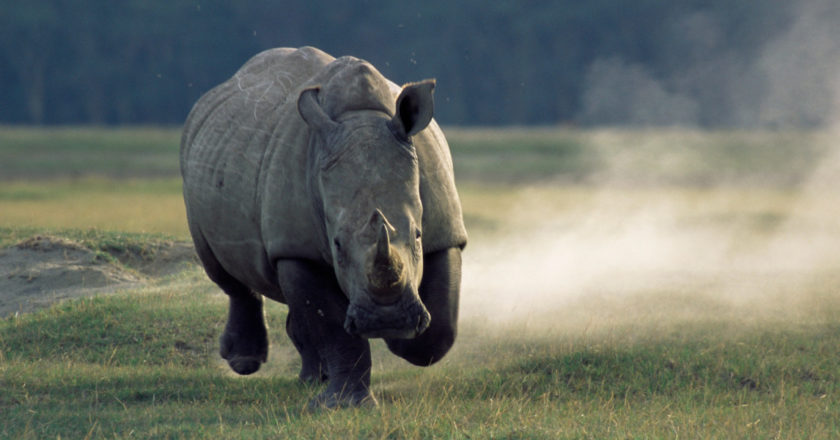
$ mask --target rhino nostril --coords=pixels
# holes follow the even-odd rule
[[[372,288],[369,295],[372,301],[378,305],[390,305],[394,304],[400,300],[401,296],[401,291],[391,292],[384,291],[380,291]]]

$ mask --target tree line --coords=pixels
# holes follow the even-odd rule
[[[399,83],[434,77],[438,79],[436,116],[444,125],[566,124],[734,126],[820,125],[826,123],[833,103],[839,45],[830,36],[840,23],[840,13],[830,0],[787,1],[781,0],[629,0],[547,1],[428,0],[415,3],[374,0],[321,1],[123,0],[119,2],[88,0],[0,0],[0,123],[51,124],[180,124],[199,95],[229,77],[253,54],[272,47],[314,45],[336,56],[353,55],[369,60],[389,78]]]

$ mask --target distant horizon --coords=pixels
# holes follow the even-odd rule
[[[314,45],[335,56],[352,55],[368,60],[387,77],[399,83],[437,77],[436,118],[443,126],[495,127],[576,125],[580,126],[742,128],[792,127],[809,128],[831,125],[840,117],[840,41],[832,36],[840,24],[840,10],[830,0],[713,2],[685,1],[619,2],[600,0],[579,5],[540,1],[523,6],[512,2],[430,2],[421,6],[390,4],[328,5],[314,2],[301,6],[262,1],[237,6],[215,1],[199,5],[149,4],[131,1],[105,7],[86,3],[67,9],[55,2],[11,4],[0,20],[0,124],[132,126],[137,125],[180,125],[199,96],[231,76],[250,56],[272,47]]]

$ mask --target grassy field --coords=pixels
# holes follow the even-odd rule
[[[284,332],[285,306],[271,303],[267,310],[272,342],[269,363],[253,377],[235,377],[217,354],[217,339],[224,325],[226,299],[198,267],[105,296],[68,301],[41,311],[0,320],[0,438],[700,438],[834,438],[840,436],[840,201],[837,194],[838,146],[832,133],[573,130],[448,130],[471,240],[466,251],[460,339],[449,356],[429,370],[411,367],[375,341],[372,386],[380,407],[307,413],[306,401],[318,391],[295,380],[300,361]],[[160,238],[188,239],[177,172],[177,129],[34,129],[0,128],[0,246],[9,246],[38,233],[65,236],[92,249],[139,246]]]

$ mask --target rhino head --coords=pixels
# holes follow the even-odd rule
[[[363,337],[412,338],[423,332],[429,325],[430,315],[419,296],[418,289],[423,272],[422,223],[423,208],[419,192],[419,173],[417,152],[411,140],[412,136],[425,128],[432,119],[434,80],[405,85],[397,99],[394,116],[382,109],[359,109],[330,116],[330,90],[317,87],[302,90],[298,100],[298,111],[310,128],[308,179],[316,208],[322,214],[326,241],[323,252],[326,259],[331,259],[337,280],[349,303],[344,322],[346,332]]]

